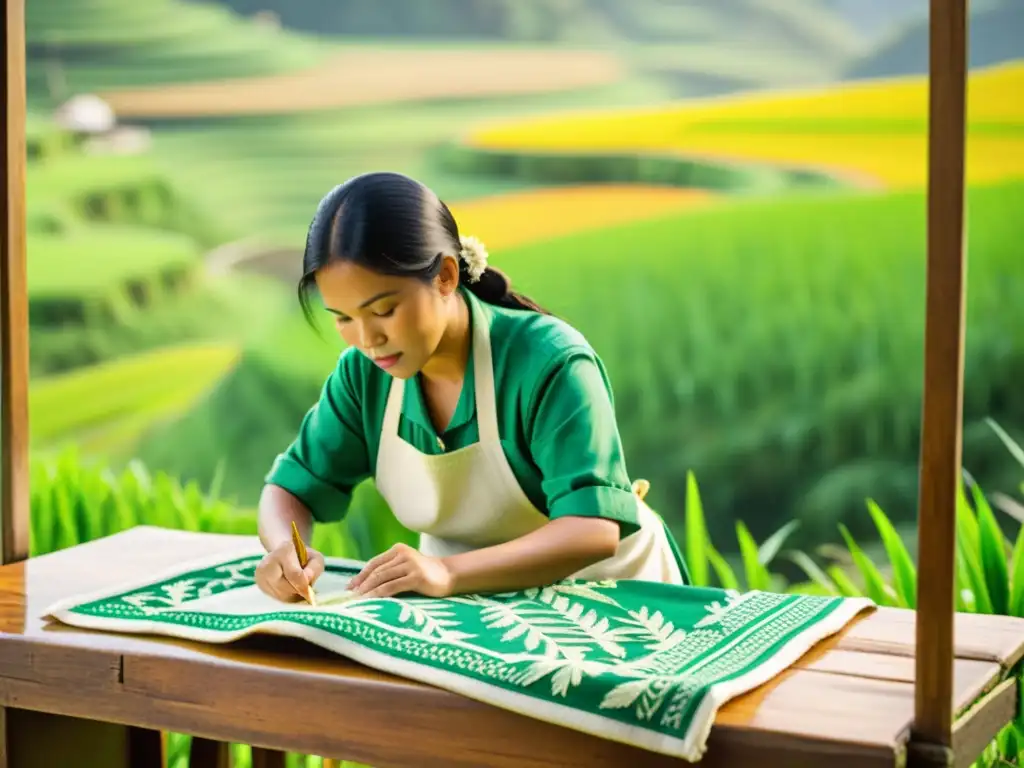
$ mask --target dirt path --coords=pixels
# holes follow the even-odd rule
[[[268,77],[222,80],[138,89],[120,89],[100,93],[122,119],[283,113],[433,98],[504,95],[549,92],[613,83],[624,77],[625,69],[617,57],[601,52],[580,51],[448,49],[444,50],[365,50],[344,52],[309,71]]]

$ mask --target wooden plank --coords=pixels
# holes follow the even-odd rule
[[[956,613],[954,623],[954,654],[956,658],[998,662],[1007,670],[1024,657],[1024,619],[1008,616]],[[883,607],[853,622],[837,637],[835,647],[846,650],[883,653],[911,657],[915,657],[915,642],[916,614],[909,610]]]
[[[5,74],[3,78],[3,136],[0,142],[0,164],[4,169],[5,180],[0,191],[0,465],[0,562],[10,563],[22,560],[29,554],[28,383],[29,357],[28,308],[26,259],[25,144],[26,100],[24,22],[24,0],[4,0],[3,35]]]
[[[795,664],[796,668],[856,677],[896,681],[912,684],[915,678],[915,660],[911,657],[831,649],[817,656],[809,655]],[[954,679],[952,705],[955,712],[966,708],[980,696],[997,685],[1001,677],[1002,667],[995,662],[966,659],[956,659],[954,665]]]
[[[1014,677],[1005,680],[980,700],[954,725],[952,733],[952,746],[954,757],[954,766],[968,768],[998,734],[1006,724],[1010,722],[1016,714],[1019,691],[1018,682]]]
[[[967,0],[930,0],[930,31],[927,241],[927,283],[918,524],[919,574],[918,578],[916,644],[916,682],[914,738],[948,748],[952,738],[952,712],[946,704],[952,697],[954,649],[956,498],[961,475],[964,321],[964,190]]]
[[[339,681],[336,674],[309,675],[301,680],[301,696],[290,698],[282,694],[296,683],[285,674],[255,673],[250,665],[225,663],[211,669],[189,669],[190,665],[126,659],[126,686],[120,694],[99,696],[0,680],[0,703],[16,700],[30,706],[159,729],[195,733],[202,737],[310,754],[332,754],[376,766],[488,766],[526,768],[609,768],[624,764],[659,768],[679,765],[677,760],[510,712],[426,686],[394,686],[370,676]],[[740,764],[811,766],[825,754],[837,766],[894,766],[898,749],[896,724],[909,722],[914,692],[909,684],[798,671],[727,706],[713,729],[703,767],[710,768]]]

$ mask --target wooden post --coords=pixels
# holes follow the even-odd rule
[[[964,228],[967,37],[967,0],[930,0],[930,44],[927,233],[927,286],[923,410],[921,440],[918,529],[919,561],[916,630],[915,717],[912,735],[914,741],[937,749],[920,751],[941,752],[952,745],[953,623],[955,607],[955,512],[961,465],[965,293]]]
[[[4,564],[26,559],[29,553],[28,390],[29,351],[28,346],[28,308],[25,229],[26,95],[24,0],[4,0],[3,35],[5,74],[3,81],[3,120],[0,163],[4,170],[5,181],[0,197],[0,349],[0,459],[2,463],[0,499],[0,558]]]

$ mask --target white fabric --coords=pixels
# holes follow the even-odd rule
[[[375,479],[377,488],[395,515],[407,528],[420,534],[420,552],[439,557],[502,543],[532,532],[549,522],[549,518],[536,508],[520,487],[500,444],[490,339],[486,319],[475,311],[472,320],[472,350],[475,373],[476,405],[480,442],[436,456],[421,452],[398,436],[405,382],[396,378],[392,383],[384,416]],[[579,579],[635,579],[682,584],[683,579],[670,546],[661,519],[635,494],[641,529],[621,540],[616,555],[572,574]]]

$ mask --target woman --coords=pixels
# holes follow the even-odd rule
[[[308,233],[298,294],[307,319],[312,319],[308,295],[314,285],[347,346],[292,443],[270,468],[259,506],[259,535],[268,553],[256,571],[261,590],[281,600],[299,600],[324,569],[323,555],[310,549],[306,569],[300,568],[291,541],[291,522],[309,542],[312,524],[341,520],[357,484],[370,476],[400,522],[421,535],[418,549],[399,544],[369,560],[349,586],[362,596],[378,597],[410,592],[439,597],[462,593],[508,591],[551,583],[564,578],[635,578],[684,584],[686,569],[665,525],[630,488],[604,366],[581,334],[511,289],[505,276],[488,265],[485,248],[473,238],[462,238],[451,212],[429,188],[395,172],[360,175],[332,190],[320,203]]]

